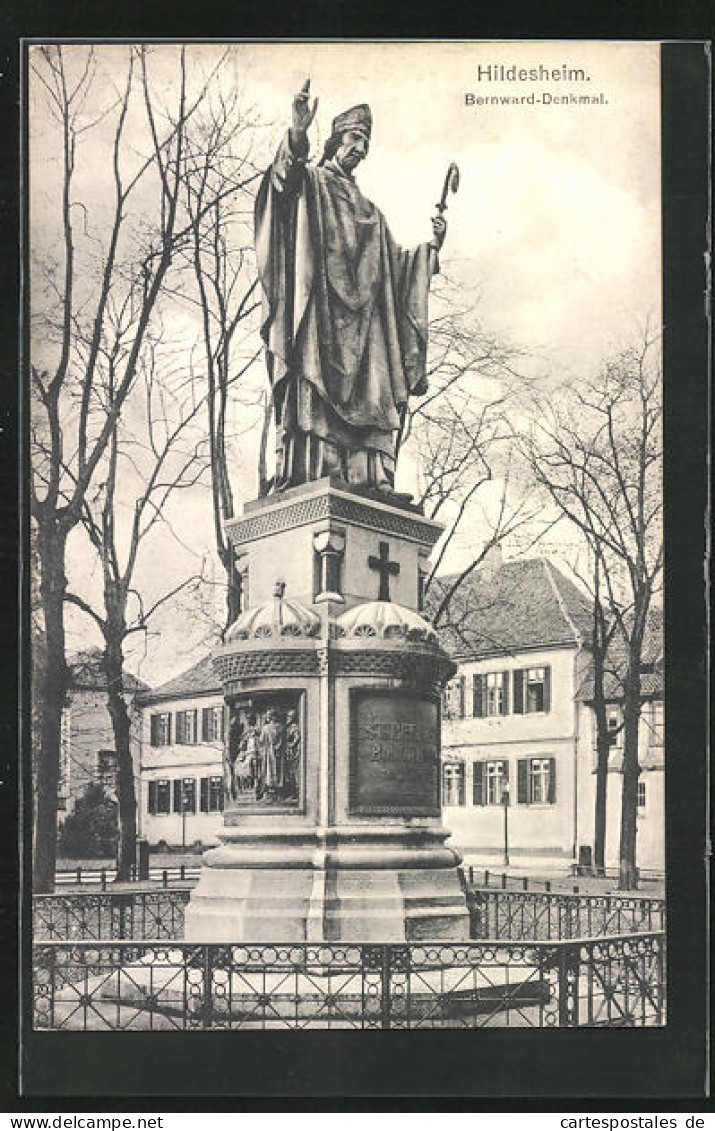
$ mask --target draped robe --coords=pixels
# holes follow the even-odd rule
[[[275,405],[277,436],[276,489],[336,472],[349,481],[390,488],[393,479],[395,439],[410,394],[426,392],[427,307],[430,278],[437,269],[436,255],[427,242],[408,252],[394,242],[381,211],[363,196],[355,182],[334,160],[320,165],[306,164],[307,153],[293,153],[288,132],[262,182],[255,206],[256,255],[263,294],[262,332]]]

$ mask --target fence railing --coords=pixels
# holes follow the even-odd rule
[[[512,891],[552,892],[554,884],[562,890],[568,878],[564,876],[555,881],[546,878],[513,874],[499,869],[480,869],[470,865],[461,867],[468,886],[491,888]],[[579,877],[592,878],[592,873],[582,870],[576,865],[572,865],[570,870],[572,876],[571,887],[573,894],[580,894],[581,886],[577,881]],[[638,869],[639,879],[647,883],[656,883],[664,881],[664,873],[654,870]],[[598,878],[605,880],[618,878],[618,870],[606,869]]]
[[[141,939],[182,939],[184,931],[184,914],[191,888],[137,891],[87,892],[34,896],[33,901],[33,936],[35,940]]]
[[[90,868],[80,866],[70,869],[59,869],[55,875],[55,888],[73,886],[91,886],[106,890],[107,884],[115,881],[116,873],[114,869],[104,867]],[[161,883],[164,888],[173,883],[197,882],[202,867],[199,863],[194,865],[181,864],[168,867],[153,867],[149,869],[147,880]],[[141,883],[146,881],[140,879],[136,866],[132,866],[129,882]]]
[[[663,900],[633,897],[510,892],[479,889],[468,892],[472,938],[511,941],[563,940],[662,930],[665,926],[665,906]],[[190,897],[191,888],[171,888],[164,890],[143,890],[68,893],[34,897],[33,903],[33,929],[35,940],[136,939],[183,939],[185,906]]]
[[[537,892],[512,892],[499,890],[473,889],[468,892],[472,937],[514,941],[529,940],[563,940],[664,930],[665,926],[665,903],[662,899],[620,896],[595,896]]]
[[[34,951],[34,1027],[53,1030],[340,1029],[416,1029],[423,1028],[656,1026],[664,1024],[664,937],[661,931],[636,936],[552,943],[388,944],[242,945],[170,943],[155,940],[135,943],[104,942],[36,944]]]

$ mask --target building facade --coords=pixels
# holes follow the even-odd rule
[[[141,749],[140,827],[151,848],[196,849],[217,843],[216,834],[220,825],[224,799],[223,752],[226,723],[226,709],[221,690],[208,656],[177,677],[141,697],[142,712]]]
[[[95,648],[73,655],[68,662],[70,679],[66,705],[63,709],[61,723],[61,755],[58,806],[60,823],[74,810],[77,800],[91,783],[101,784],[110,796],[114,796],[116,780],[116,759],[112,724],[107,705],[107,689],[100,648]],[[136,697],[148,687],[135,676],[125,672],[124,681],[131,722],[130,738],[135,772],[135,788],[139,789],[140,769],[141,713]]]
[[[592,861],[596,783],[596,732],[589,648],[591,613],[587,598],[549,561],[538,559],[502,563],[495,556],[455,594],[441,630],[443,642],[459,664],[459,672],[446,690],[443,712],[442,781],[444,820],[466,862],[477,866],[557,873]],[[662,683],[650,654],[661,647],[660,614],[653,616],[642,676],[644,698],[640,732],[639,830],[638,864],[645,871],[664,871],[664,760]],[[621,793],[620,712],[615,680],[610,689],[609,720],[614,732],[607,795],[606,868],[618,868]],[[449,587],[449,579],[443,580],[433,602]]]

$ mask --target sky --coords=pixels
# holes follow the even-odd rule
[[[256,161],[267,163],[289,123],[292,98],[308,77],[319,104],[311,132],[312,152],[319,157],[333,118],[349,106],[366,101],[373,111],[372,149],[356,175],[363,192],[381,208],[398,243],[411,247],[431,237],[431,221],[450,161],[460,169],[460,190],[448,198],[448,231],[441,266],[490,333],[529,351],[525,364],[538,379],[561,379],[591,373],[609,352],[638,333],[646,319],[659,325],[661,280],[660,217],[660,75],[657,43],[561,42],[389,43],[256,43],[233,45],[221,82],[240,89],[244,103],[254,106],[264,124],[257,138]],[[59,165],[39,90],[31,87],[31,239],[35,252],[51,254],[57,202],[53,179]],[[147,575],[197,564],[213,543],[208,498],[183,503],[174,520],[185,549],[155,541],[144,567]],[[179,650],[165,646],[172,626],[152,640],[140,674],[151,681],[167,678],[192,661],[190,638]],[[100,215],[111,167],[102,151],[101,127],[81,171],[84,200]],[[150,62],[159,86],[169,91],[176,77],[176,47],[155,45]],[[194,44],[188,48],[191,77],[212,72],[226,45]],[[97,52],[102,80],[109,86],[123,64],[125,48],[99,45]],[[86,550],[77,538],[70,549],[72,570],[87,573]],[[73,615],[68,621],[71,643],[82,644],[86,626]],[[254,477],[239,469],[240,491]],[[595,104],[570,101],[586,94]]]

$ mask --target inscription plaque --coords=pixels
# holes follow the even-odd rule
[[[439,723],[438,706],[435,701],[410,694],[372,691],[353,691],[351,698],[351,758],[350,811],[357,815],[439,816]]]

